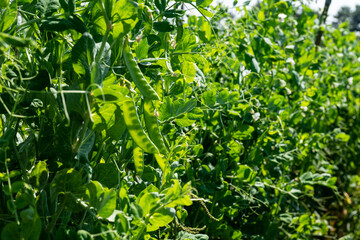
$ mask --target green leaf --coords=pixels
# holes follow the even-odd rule
[[[42,227],[41,226],[41,221],[37,213],[34,208],[30,207],[30,208],[24,210],[20,212],[21,220],[21,231],[23,235],[25,240],[38,240],[40,237]]]
[[[162,104],[161,105],[159,109],[158,108],[159,113],[159,117],[158,117],[160,121],[163,121],[169,119],[172,115],[172,109],[171,111],[172,106],[171,101],[169,97],[166,97],[163,101],[165,102]]]
[[[91,82],[92,84],[96,84],[101,86],[104,80],[109,69],[110,64],[111,60],[111,51],[110,46],[107,42],[104,46],[102,53],[101,51],[101,56],[97,56],[96,57],[97,61],[93,63],[91,70]],[[100,54],[100,50],[102,43],[96,43],[95,45],[95,49],[96,55]]]
[[[49,73],[45,70],[39,70],[39,72],[36,77],[30,80],[30,82],[29,87],[28,85],[29,90],[39,90],[37,91],[43,90],[47,87],[50,87],[50,78]]]
[[[9,2],[9,0],[0,0],[0,5],[3,5],[5,10],[5,11],[2,12],[0,20],[0,32],[4,32],[10,28],[16,21],[17,13],[17,1],[12,1],[10,5],[11,6],[8,6]]]
[[[90,80],[91,72],[91,67],[95,58],[96,50],[95,46],[95,42],[92,37],[89,33],[85,32],[82,36],[76,43],[73,48],[71,53],[72,57],[72,64],[75,72],[79,74],[79,75],[83,75],[85,79]]]
[[[164,206],[168,207],[187,206],[193,205],[190,196],[191,191],[192,187],[190,182],[186,183],[183,187],[180,186],[180,182],[177,180],[173,180],[173,185],[170,187],[162,191],[161,193],[164,194],[167,200],[167,204]]]
[[[155,5],[158,9],[161,13],[162,12],[166,9],[167,1],[165,0],[154,0],[155,4]]]
[[[172,111],[171,111],[173,116],[178,116],[185,113],[192,111],[196,106],[196,100],[194,99],[190,99],[187,101],[186,101],[182,99],[177,99],[179,100],[174,101],[172,107]]]
[[[136,218],[135,219],[131,221],[131,227],[132,225],[131,232],[134,237],[134,239],[144,239],[144,235],[146,230],[146,226],[145,222],[142,219]]]
[[[182,72],[185,78],[186,83],[190,83],[194,80],[196,72],[195,63],[187,61],[186,61],[182,63]]]
[[[250,125],[244,124],[240,126],[238,131],[236,131],[233,135],[233,137],[239,140],[250,140],[252,137],[252,133],[253,133],[255,129]]]
[[[90,233],[84,230],[78,230],[77,233],[76,239],[79,240],[90,240],[94,239]]]
[[[186,127],[190,126],[197,121],[193,120],[192,120],[187,117],[187,115],[184,115],[175,119],[176,124],[181,127]]]
[[[150,211],[153,209],[154,209],[159,206],[159,204],[158,202],[160,198],[159,199],[159,194],[156,192],[148,192],[141,196],[139,196],[140,201],[139,199],[138,203],[141,207],[143,211],[143,215],[145,216],[152,212]]]
[[[209,238],[209,236],[204,234],[194,234],[183,231],[180,231],[177,236],[176,239],[181,240],[208,240]]]
[[[19,170],[11,170],[9,173],[9,175],[6,174],[8,173],[0,173],[0,181],[6,181],[8,180],[8,175],[9,177],[10,178],[14,178],[22,174],[21,173]]]
[[[41,161],[37,163],[35,167],[31,172],[29,179],[29,180],[31,184],[39,189],[43,188],[43,187],[47,182],[49,175],[48,168],[47,170],[47,165],[45,161]]]
[[[21,232],[20,226],[18,225],[14,222],[9,222],[11,223],[6,224],[3,228],[1,232],[1,239],[4,240],[9,240],[20,239],[22,238],[20,234]]]
[[[25,183],[22,181],[17,181],[12,183],[11,188],[12,193],[17,193],[21,191],[25,186]],[[8,185],[5,185],[3,191],[8,195],[10,195],[10,190]]]
[[[227,152],[231,155],[234,156],[238,156],[242,155],[244,151],[244,147],[242,143],[238,141],[231,140],[228,144],[228,147],[231,149]]]
[[[252,182],[254,181],[256,176],[256,172],[255,172],[249,167],[245,165],[240,165],[238,170],[237,171],[237,179],[241,182]]]
[[[176,212],[174,208],[169,208],[165,207],[158,210],[150,216],[149,223],[147,226],[147,231],[149,232],[154,231],[160,228],[161,227],[165,226],[170,223],[174,219]]]
[[[152,12],[148,6],[145,6],[143,10],[143,19],[142,23],[144,27],[143,30],[143,36],[147,37],[148,36],[149,36],[153,27],[153,17]]]
[[[9,0],[0,0],[0,7],[2,8],[6,8],[8,6],[9,2]]]
[[[350,139],[350,135],[349,135],[345,133],[341,132],[342,133],[338,133],[335,137],[335,139],[343,142],[348,142]]]
[[[215,105],[217,98],[216,94],[216,90],[215,89],[211,89],[213,90],[207,91],[202,95],[202,100],[206,105],[210,107]]]
[[[63,193],[69,192],[75,195],[76,196],[80,196],[83,194],[84,190],[82,178],[80,173],[73,169],[65,169],[58,171],[55,176],[51,183],[50,188],[50,195],[53,200],[56,196],[60,194],[65,194]]]
[[[118,175],[119,173],[116,167],[113,163],[99,163],[99,165],[98,163],[94,169],[93,178],[93,179],[99,182],[103,185],[109,188],[114,187],[117,183],[118,185]]]
[[[94,115],[93,113],[94,127],[95,131],[101,131],[105,129],[106,131],[106,135],[110,137],[115,140],[116,140],[120,139],[126,128],[120,107],[118,105],[114,104],[106,103],[108,104],[105,104],[95,111]]]
[[[120,105],[122,101],[126,100],[126,96],[129,92],[127,88],[119,86],[120,85],[107,85],[102,88],[98,88],[94,90],[93,90],[92,94],[94,98],[94,100],[100,103],[105,103],[107,104],[112,103],[116,103]]]
[[[252,63],[251,61],[252,65],[252,66],[257,73],[260,73],[260,67],[258,61],[257,62],[256,58],[252,58]]]
[[[49,16],[51,15],[59,9],[60,5],[60,4],[58,0],[39,0],[36,5],[36,9],[37,9],[41,17],[42,16]]]
[[[130,223],[128,217],[122,212],[120,212],[116,215],[115,220],[115,225],[116,229],[119,234],[127,233],[129,231],[129,227]]]
[[[199,8],[200,7],[204,8],[210,5],[213,1],[214,0],[196,0],[196,4]]]
[[[89,129],[87,129],[85,134],[85,138],[84,140],[79,147],[77,157],[79,162],[80,161],[82,163],[89,163],[89,154],[91,151],[94,145],[95,141],[95,134]]]
[[[261,22],[265,21],[265,15],[263,11],[259,11],[257,16],[260,22],[261,20]]]
[[[212,18],[214,14],[207,10],[201,7],[198,7],[197,10],[203,15],[207,17]]]
[[[138,5],[135,1],[123,0],[122,1],[118,1],[116,2],[114,7],[113,8],[112,20],[113,28],[113,39],[121,38],[122,37],[129,33],[135,26],[138,20]]]
[[[67,12],[72,13],[70,14],[74,13],[74,12],[76,8],[76,1],[74,0],[59,0],[60,3],[62,8]]]
[[[187,114],[187,117],[192,120],[198,120],[202,119],[204,115],[203,111],[199,108],[194,108],[192,111]]]
[[[116,193],[113,189],[103,188],[102,186],[99,182],[95,181],[91,181],[91,182],[87,184],[87,187],[86,194],[88,198],[90,205],[96,209],[99,216],[105,219],[106,218],[110,216],[114,211],[116,207]]]
[[[106,134],[111,138],[116,141],[120,140],[122,136],[126,129],[126,127],[125,122],[120,109],[118,106],[115,111],[115,119],[113,125],[107,125],[111,127],[106,128]]]
[[[136,56],[138,60],[142,59],[147,58],[148,54],[149,46],[147,42],[147,39],[145,38],[143,38],[140,42],[136,49]]]

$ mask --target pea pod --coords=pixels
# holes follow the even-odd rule
[[[0,46],[5,46],[10,45],[13,47],[26,47],[32,44],[32,42],[30,39],[26,39],[14,36],[4,33],[0,32]]]
[[[157,148],[159,149],[160,153],[165,154],[167,153],[167,149],[166,147],[159,128],[157,118],[154,114],[154,108],[151,100],[145,97],[143,106],[144,108],[144,112],[145,124],[150,138]]]
[[[155,90],[151,87],[145,78],[138,66],[130,49],[129,44],[129,40],[127,36],[125,39],[124,45],[124,49],[123,54],[125,63],[136,86],[143,95],[144,96],[150,99],[154,100],[158,100],[160,99],[158,95]]]
[[[137,114],[135,106],[133,101],[129,99],[130,100],[125,100],[122,104],[121,108],[123,112],[124,120],[125,124],[127,127],[129,133],[135,143],[142,149],[146,152],[156,154],[160,152],[144,131],[143,127],[142,127]]]
[[[144,168],[144,151],[138,146],[134,143],[133,152],[133,157],[134,161],[135,169],[138,175],[141,176],[143,172]]]
[[[181,18],[177,17],[176,20],[177,30],[176,41],[178,44],[181,40],[183,36],[183,23]]]
[[[185,12],[184,10],[176,9],[174,10],[168,10],[164,11],[164,16],[167,18],[173,18],[180,17],[184,16]]]
[[[166,21],[162,21],[164,22],[155,22],[153,23],[153,27],[156,31],[163,32],[170,32],[174,30],[175,28],[175,26]]]

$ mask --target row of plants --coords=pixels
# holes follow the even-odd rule
[[[256,8],[239,8],[240,18],[234,19],[223,6],[211,7],[208,0],[189,1],[73,0],[0,0],[1,11],[0,24],[0,111],[1,115],[0,160],[0,226],[2,239],[337,239],[357,239],[360,235],[359,188],[360,112],[360,44],[345,22],[337,29],[318,24],[317,15],[300,1],[265,0]],[[324,31],[321,45],[314,44],[318,31]],[[184,15],[192,8],[199,12],[198,16]]]

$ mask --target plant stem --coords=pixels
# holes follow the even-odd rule
[[[95,63],[99,61],[101,57],[104,50],[105,46],[107,42],[108,37],[112,28],[111,23],[108,16],[107,16],[104,5],[102,0],[99,0],[99,2],[103,15],[104,16],[107,27],[105,34],[102,40],[101,46],[96,56]]]
[[[58,219],[64,208],[68,198],[68,194],[70,193],[65,193],[65,196],[63,201],[60,206],[56,211],[46,231],[49,233],[51,233]]]
[[[6,155],[5,157],[5,164],[7,176],[8,184],[10,194],[11,204],[14,206],[12,206],[14,209],[15,216],[17,225],[20,225],[20,222],[16,207],[12,193],[12,188],[11,183],[9,170],[7,164],[8,160],[6,159]]]

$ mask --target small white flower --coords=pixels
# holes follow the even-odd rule
[[[293,67],[295,64],[295,62],[293,58],[291,57],[287,59],[286,62],[286,63],[290,63]]]
[[[301,106],[300,108],[304,111],[306,112],[308,109],[308,107],[306,106]]]
[[[348,82],[350,86],[351,85],[353,84],[353,77],[349,77],[351,78],[348,78]]]
[[[252,115],[254,116],[252,116],[254,121],[258,121],[260,117],[260,113],[258,112],[257,112]]]
[[[281,87],[285,87],[286,85],[286,81],[285,81],[282,79],[280,79],[280,83]]]
[[[292,93],[292,92],[289,88],[285,88],[288,95],[291,95]]]
[[[287,16],[286,14],[280,13],[278,16],[278,18],[280,22],[284,22],[284,21]]]

